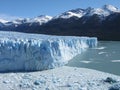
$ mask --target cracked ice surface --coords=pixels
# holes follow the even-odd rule
[[[86,37],[82,37],[64,36],[56,36],[36,34],[29,34],[13,32],[0,32],[0,70],[1,72],[12,71],[27,71],[38,70],[42,70],[49,69],[61,66],[65,64],[71,59],[78,54],[79,54],[85,50],[87,48],[91,47],[95,47],[97,44],[97,38],[93,37],[93,38]]]

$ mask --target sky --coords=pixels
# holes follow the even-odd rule
[[[106,4],[114,5],[116,7],[120,8],[120,0],[1,0],[0,5],[0,18],[7,19],[14,19],[19,17],[24,18],[28,17],[29,18],[35,17],[41,15],[47,15],[54,16],[59,14],[68,10],[79,8],[83,8],[84,9],[88,7],[92,7],[96,8],[101,7]]]

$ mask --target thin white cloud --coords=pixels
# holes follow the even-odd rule
[[[18,18],[20,18],[20,17],[8,15],[6,14],[0,14],[0,19],[8,20],[9,21],[14,20]]]

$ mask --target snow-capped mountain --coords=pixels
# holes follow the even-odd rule
[[[115,12],[119,12],[120,14],[120,10],[117,8],[111,5],[105,5],[101,8],[93,8],[89,7],[86,9],[81,9],[81,8],[70,10],[59,15],[55,17],[54,18],[54,19],[59,18],[67,19],[71,17],[76,17],[80,18],[84,16],[91,16],[95,14],[102,16],[107,16]]]
[[[27,24],[27,23],[31,25],[31,24],[35,23],[39,23],[39,25],[43,25],[42,24],[47,22],[52,19],[52,17],[47,15],[40,15],[40,16],[33,18],[19,18],[15,20],[11,21],[6,21],[5,23],[5,20],[2,20],[2,23],[3,21],[6,26],[13,25]],[[1,23],[1,19],[0,21]]]
[[[120,12],[120,10],[118,8],[111,5],[105,5],[102,7],[105,11],[112,12]]]
[[[25,23],[39,23],[41,26],[43,23],[47,23],[50,19],[51,21],[52,17],[47,15],[40,15],[40,16],[33,18],[27,18]]]
[[[64,18],[62,19],[67,19],[73,17],[81,18],[85,16],[91,16],[96,14],[97,15],[106,17],[107,16],[108,16],[113,13],[120,13],[120,10],[117,8],[111,5],[105,5],[101,8],[94,8],[88,7],[87,9],[83,9],[79,8],[67,11],[59,15],[53,17],[51,16],[45,15],[41,15],[34,18],[19,18],[15,20],[11,21],[7,21],[7,20],[0,19],[0,23],[2,23],[6,25],[12,25],[16,24],[17,25],[27,23],[31,24],[35,23],[39,23],[39,25],[43,25],[41,24],[46,23],[49,21],[53,19]]]
[[[14,31],[30,33],[51,34],[49,35],[66,35],[83,36],[94,36],[101,40],[120,40],[120,10],[117,8],[111,5],[105,5],[100,8],[95,8],[89,7],[85,9],[78,8],[76,9],[69,10],[65,12],[60,14],[53,17],[45,15],[38,16],[33,18],[19,18],[15,20],[11,21],[0,20],[0,30],[5,31]]]
[[[3,27],[5,23],[10,22],[6,20],[0,18],[0,27]]]
[[[0,22],[3,23],[7,23],[8,21],[0,18]]]
[[[53,19],[64,18],[62,19],[67,19],[72,17],[76,17],[80,18],[84,16],[91,16],[95,14],[102,16],[108,16],[113,13],[120,13],[120,10],[117,8],[111,5],[105,5],[101,8],[94,8],[88,7],[87,9],[83,9],[79,8],[67,11],[59,15],[53,17],[51,16],[45,15],[41,15],[34,18],[19,18],[15,20],[11,21],[3,20],[5,19],[0,19],[0,22],[6,24],[7,25],[16,24],[31,23],[31,24],[34,23],[39,23],[41,25],[44,23],[46,23],[51,20]]]
[[[74,16],[80,18],[84,15],[85,15],[85,10],[83,9],[77,8],[79,9],[71,10],[70,10],[61,14],[54,17],[54,19],[61,18],[67,19]]]
[[[33,22],[37,22],[41,24],[40,25],[47,22],[52,19],[52,17],[47,15],[40,15],[40,16],[33,18],[29,21]]]

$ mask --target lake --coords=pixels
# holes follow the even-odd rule
[[[120,75],[120,41],[116,42],[118,41],[100,41],[99,43],[98,41],[98,46],[96,48],[92,48],[88,49],[84,52],[82,54],[78,55],[71,60],[69,62],[67,65],[67,66],[80,67],[88,68],[97,70],[110,73],[118,75]]]

